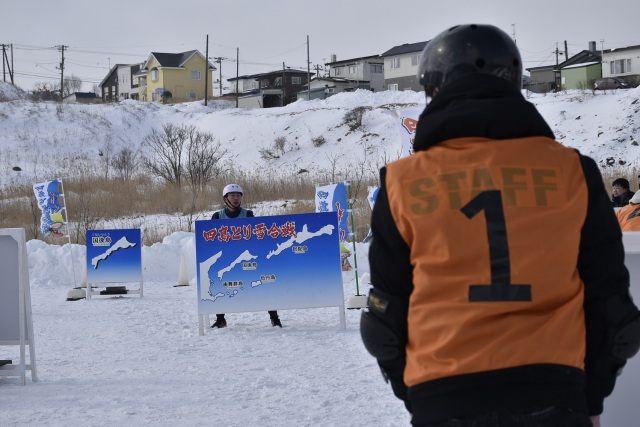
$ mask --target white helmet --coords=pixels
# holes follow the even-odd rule
[[[233,192],[237,192],[243,195],[243,191],[241,187],[239,185],[235,184],[229,184],[224,187],[223,192],[223,198],[227,196],[227,194]]]

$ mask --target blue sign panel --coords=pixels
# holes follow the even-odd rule
[[[87,230],[86,237],[87,277],[87,281],[91,283],[128,282],[140,282],[142,278],[141,229],[115,229],[113,230]]]
[[[219,220],[196,221],[196,254],[198,289],[198,313],[204,314],[334,306],[342,306],[344,302],[339,245],[337,213],[323,213],[303,214]]]

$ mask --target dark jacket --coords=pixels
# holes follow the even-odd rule
[[[403,377],[406,365],[405,354],[390,361],[378,361],[391,383],[395,394],[402,399],[413,414],[415,422],[431,422],[481,413],[497,408],[541,405],[567,407],[593,414],[601,414],[604,399],[613,389],[617,370],[626,362],[611,356],[611,337],[619,326],[620,319],[612,320],[608,300],[612,298],[622,299],[623,310],[634,315],[638,311],[628,297],[629,275],[624,263],[624,251],[620,230],[596,162],[576,152],[577,164],[581,165],[582,179],[588,195],[585,218],[581,227],[577,270],[584,283],[584,306],[586,330],[586,372],[576,368],[540,364],[448,377],[406,388]],[[491,140],[503,140],[541,136],[553,138],[553,133],[535,108],[522,97],[521,93],[505,81],[494,77],[481,75],[464,81],[453,83],[438,94],[425,109],[419,120],[414,146],[416,153],[457,138],[480,137],[490,140],[479,140],[477,144],[491,144]],[[369,252],[372,285],[385,293],[407,300],[410,312],[414,288],[412,263],[415,259],[391,212],[385,168],[381,170],[381,187],[372,215],[373,237]],[[391,318],[384,321],[400,337],[407,337],[407,312],[389,310]],[[540,352],[553,352],[553,348],[541,348]],[[430,236],[417,236],[423,240]]]
[[[613,207],[623,207],[629,204],[629,202],[633,196],[634,192],[627,190],[626,192],[621,194],[617,196],[613,196],[612,199]]]
[[[240,217],[242,212],[247,212],[243,217],[254,217],[253,211],[242,208],[238,209],[235,211],[230,211],[226,206],[224,209],[214,212],[211,219],[219,219],[222,217],[226,216],[226,218],[236,218]],[[224,215],[221,215],[222,212]]]

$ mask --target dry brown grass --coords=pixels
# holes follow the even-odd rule
[[[192,231],[193,221],[206,212],[222,207],[221,189],[229,182],[236,182],[245,189],[244,205],[251,208],[261,202],[282,200],[281,211],[284,215],[315,212],[314,197],[316,181],[306,173],[287,176],[256,176],[235,172],[215,178],[203,193],[195,196],[188,188],[179,189],[171,185],[157,182],[147,176],[139,176],[129,181],[88,177],[65,180],[66,203],[73,225],[71,241],[75,243],[84,243],[86,230],[99,227],[106,221],[127,218],[122,228],[134,228],[144,223],[146,215],[164,214],[175,220],[144,230],[144,244],[152,244],[177,231]],[[24,228],[28,239],[43,239],[39,232],[40,215],[31,186],[4,188],[0,202],[0,228]],[[378,184],[369,178],[358,181],[351,181],[354,192],[353,216],[357,242],[361,240],[368,234],[371,212],[367,198],[367,186]],[[611,191],[611,181],[622,176],[630,181],[632,191],[636,191],[639,185],[638,168],[624,165],[614,165],[601,169],[606,190]]]
[[[139,176],[129,181],[99,178],[94,176],[77,179],[68,179],[64,181],[67,211],[72,215],[69,220],[72,224],[71,239],[72,243],[85,243],[86,230],[99,228],[106,221],[127,218],[122,228],[132,228],[144,223],[144,217],[148,215],[165,214],[172,218],[181,217],[178,221],[160,225],[151,229],[144,229],[144,244],[152,244],[177,231],[192,231],[193,221],[204,213],[222,207],[222,189],[228,182],[236,182],[245,189],[244,205],[250,208],[261,202],[282,200],[282,214],[309,213],[315,211],[314,196],[316,184],[304,174],[285,177],[256,177],[235,173],[234,178],[219,176],[208,186],[204,193],[194,195],[190,189],[157,182],[148,177]],[[24,228],[28,239],[43,239],[39,230],[41,214],[30,186],[8,188],[0,201],[0,228]],[[354,200],[354,222],[359,240],[366,236],[369,226],[370,210],[365,192]],[[45,239],[50,243],[62,244],[66,241]]]

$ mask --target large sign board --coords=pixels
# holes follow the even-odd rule
[[[21,277],[19,244],[15,237],[8,234],[0,235],[0,270],[3,276],[0,282],[0,343],[14,344],[20,340],[20,323],[26,329],[26,322],[20,322],[22,287],[20,284]]]
[[[303,214],[217,220],[196,221],[195,233],[197,274],[198,314],[203,315],[219,313],[339,306],[344,307],[337,215],[334,211],[326,213]]]
[[[117,283],[140,282],[140,291],[131,290],[127,293],[142,293],[142,241],[140,229],[112,229],[110,230],[87,230],[86,237],[86,260],[87,282],[92,284],[107,283]],[[96,292],[90,292],[91,287],[87,286],[87,296]]]
[[[19,345],[20,359],[14,363],[0,367],[0,376],[20,376],[24,385],[26,370],[31,370],[32,381],[36,381],[35,351],[34,344],[27,255],[24,229],[0,229],[0,345]],[[29,364],[26,359],[26,348],[28,344],[30,352]]]

